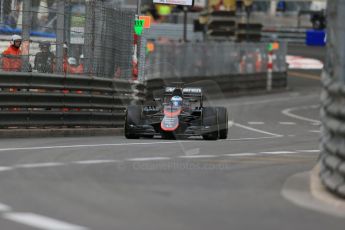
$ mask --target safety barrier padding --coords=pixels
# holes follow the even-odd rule
[[[332,79],[325,71],[323,74],[323,89],[321,98],[322,102],[321,118],[322,122],[321,151],[320,163],[322,167],[320,173],[321,180],[325,187],[333,193],[337,195],[345,198],[345,108],[345,86],[336,79]]]

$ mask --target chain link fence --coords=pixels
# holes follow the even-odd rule
[[[0,0],[1,11],[0,34],[1,64],[1,71],[31,72],[54,73],[67,75],[78,74],[109,78],[132,79],[133,31],[133,26],[135,18],[135,12],[131,10],[120,9],[116,1],[88,0]],[[4,52],[10,45],[11,38],[13,34],[21,35],[23,40],[20,49],[20,53],[14,53],[10,51]]]
[[[267,72],[268,52],[268,43],[241,43],[219,42],[197,43],[183,43],[171,42],[168,44],[156,44],[153,52],[146,55],[145,75],[145,79],[178,77],[176,78],[191,77],[211,77],[228,75],[233,74],[247,74]],[[287,47],[286,43],[280,43],[278,50],[274,51],[273,59],[273,72],[287,72],[286,58]]]

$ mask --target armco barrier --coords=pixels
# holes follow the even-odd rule
[[[154,93],[162,90],[164,86],[172,84],[175,82],[183,82],[186,84],[191,84],[195,86],[203,87],[205,94],[215,97],[218,95],[231,94],[249,94],[255,92],[262,92],[266,90],[267,78],[267,73],[255,73],[253,74],[241,74],[227,75],[215,77],[206,77],[174,78],[156,78],[147,80],[146,84],[147,90],[147,98],[151,98],[155,96]],[[285,89],[287,86],[287,72],[275,72],[273,75],[272,89]]]
[[[142,84],[130,82],[125,80],[114,80],[102,78],[72,75],[67,76],[32,73],[1,72],[0,77],[0,128],[5,128],[14,127],[18,128],[63,127],[119,127],[123,125],[125,108],[127,104],[138,103],[144,99],[144,87]]]
[[[71,75],[66,76],[35,73],[2,72],[0,75],[0,129],[17,128],[32,128],[36,129],[43,128],[101,128],[122,127],[124,120],[124,113],[127,105],[135,103],[140,103],[146,99],[154,97],[153,93],[163,89],[164,86],[181,80],[187,84],[193,84],[204,88],[206,96],[215,97],[229,93],[236,94],[240,93],[244,94],[254,92],[266,90],[266,73],[244,74],[217,76],[212,77],[166,78],[159,78],[147,80],[144,84],[137,82],[131,82],[124,80],[113,80],[109,79],[85,76]],[[285,88],[287,84],[286,72],[273,73],[273,89],[278,89]]]
[[[264,28],[261,33],[263,42],[276,41],[282,41],[286,42],[293,43],[305,44],[306,40],[306,29],[304,28],[287,28],[281,27],[283,28],[272,27],[274,28]]]
[[[322,108],[321,112],[322,124],[321,153],[320,164],[321,162],[321,170],[320,174],[322,183],[332,192],[340,196],[345,197],[345,86],[339,83],[339,81],[331,79],[326,72],[323,75],[323,89],[321,98],[322,100]]]

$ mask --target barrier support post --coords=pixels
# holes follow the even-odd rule
[[[272,89],[272,80],[273,64],[273,51],[269,51],[268,56],[267,73],[267,91],[271,91]]]

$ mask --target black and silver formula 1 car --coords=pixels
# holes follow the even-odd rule
[[[166,87],[162,98],[155,98],[156,105],[152,106],[132,105],[128,106],[126,113],[124,134],[127,139],[136,139],[142,137],[152,138],[155,135],[160,135],[166,139],[173,139],[180,136],[201,136],[206,140],[226,139],[228,134],[228,116],[227,109],[223,107],[203,107],[203,94],[201,88]]]

